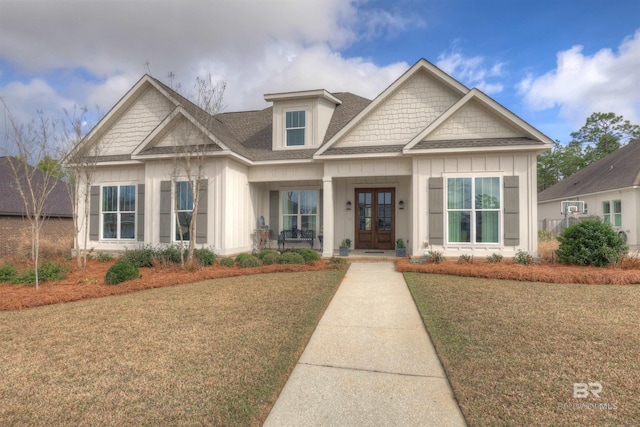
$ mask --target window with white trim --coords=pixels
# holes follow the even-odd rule
[[[613,203],[613,217],[614,221],[613,225],[617,227],[621,227],[622,225],[622,215],[621,200],[614,200]]]
[[[602,205],[603,209],[603,222],[606,224],[611,224],[611,205],[609,201],[604,201]]]
[[[306,231],[316,231],[318,212],[318,190],[298,190],[281,192],[281,198],[282,230],[286,230],[295,231],[299,230]]]
[[[192,185],[190,185],[189,181],[175,181],[174,202],[175,200],[174,208],[174,241],[178,242],[190,240],[189,228],[193,215],[193,200]]]
[[[285,114],[285,124],[286,146],[305,146],[305,111],[287,111]]]
[[[500,243],[500,214],[501,210],[500,177],[461,177],[461,178],[447,178],[447,217],[448,243]]]
[[[102,239],[131,240],[135,239],[136,198],[136,185],[121,185],[119,186],[102,186],[102,202],[101,206],[102,226]]]

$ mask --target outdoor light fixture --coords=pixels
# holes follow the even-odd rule
[[[351,201],[347,201],[346,206],[346,210],[350,210],[352,209],[352,205]]]
[[[399,202],[399,209],[402,210],[404,209],[404,202],[405,201],[401,200]]]

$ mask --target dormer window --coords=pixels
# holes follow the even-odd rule
[[[285,126],[286,134],[286,146],[305,146],[305,111],[288,111],[286,114],[286,122]]]

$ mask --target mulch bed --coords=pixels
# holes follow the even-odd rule
[[[407,259],[396,260],[396,270],[402,272],[410,272],[442,274],[470,277],[478,277],[492,279],[501,279],[534,282],[588,284],[610,284],[617,285],[640,284],[640,269],[625,269],[614,267],[601,267],[577,266],[549,263],[540,263],[529,265],[520,265],[509,260],[499,263],[490,263],[484,260],[476,260],[471,263],[463,263],[451,260],[447,260],[440,264],[428,263],[422,264],[412,263]]]
[[[26,285],[0,284],[0,310],[17,310],[40,306],[127,293],[147,289],[164,287],[213,279],[253,274],[288,272],[317,271],[336,268],[323,261],[318,261],[304,265],[278,264],[253,268],[224,267],[217,264],[211,267],[196,269],[192,271],[175,266],[144,268],[140,268],[141,278],[121,283],[117,285],[104,285],[104,278],[108,269],[114,262],[100,262],[96,260],[89,260],[85,272],[75,268],[73,262],[67,262],[68,272],[63,280],[47,282],[41,282],[37,291],[33,285]]]

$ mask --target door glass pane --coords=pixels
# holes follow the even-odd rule
[[[371,230],[372,222],[372,205],[371,207],[372,193],[359,193],[358,199],[359,201],[359,230]]]

